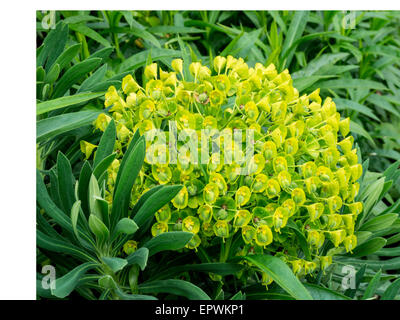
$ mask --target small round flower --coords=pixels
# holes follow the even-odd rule
[[[219,194],[219,189],[217,184],[213,183],[209,183],[204,187],[203,192],[203,198],[206,203],[211,204],[215,202],[218,198]]]
[[[169,206],[167,204],[160,209],[158,211],[155,215],[158,222],[168,222],[171,217],[171,211]]]
[[[247,210],[238,210],[236,214],[235,215],[233,225],[236,228],[244,227],[245,226],[250,222],[252,218],[252,214]]]
[[[321,216],[324,211],[324,205],[321,203],[313,203],[315,204],[308,205],[306,206],[308,213],[310,217],[311,222],[312,222],[316,220]]]
[[[183,209],[187,206],[188,200],[188,192],[186,187],[184,186],[178,193],[174,198],[172,201],[172,204],[178,209]]]
[[[151,232],[154,237],[160,235],[162,233],[168,232],[168,224],[164,222],[158,222],[152,225]]]
[[[192,249],[196,249],[201,243],[201,239],[198,234],[195,234],[192,238],[186,245],[187,248]]]
[[[292,201],[293,200],[297,205],[301,205],[306,201],[306,197],[304,192],[303,189],[299,188],[294,188],[291,194]]]
[[[194,233],[198,233],[200,229],[200,223],[199,219],[193,216],[189,216],[185,218],[184,218],[182,222],[182,231]]]
[[[267,186],[268,177],[264,174],[259,174],[254,178],[251,189],[254,192],[260,193],[264,191]]]
[[[133,253],[137,250],[138,244],[136,241],[132,240],[128,240],[123,246],[123,250],[125,253],[125,254],[129,255]]]
[[[288,166],[286,158],[282,157],[283,156],[279,156],[275,158],[274,157],[273,164],[274,172],[277,173],[281,172],[282,171],[286,171],[288,170]]]
[[[257,227],[255,237],[255,241],[257,245],[264,247],[272,243],[273,239],[273,237],[271,229],[266,225],[261,225]]]
[[[256,229],[253,227],[249,225],[247,225],[241,228],[242,229],[241,234],[242,232],[242,237],[245,243],[248,244],[252,243],[253,239],[254,240],[256,233]]]
[[[212,218],[213,214],[213,210],[211,206],[206,204],[204,204],[199,207],[197,211],[200,219],[205,222],[210,222]]]
[[[281,190],[279,182],[276,179],[272,178],[268,180],[266,189],[265,191],[268,197],[271,198],[278,196]]]
[[[246,186],[242,186],[236,191],[235,198],[236,202],[238,206],[242,206],[246,204],[250,199],[251,195],[251,193],[250,189]]]
[[[280,232],[280,229],[285,227],[287,223],[289,217],[289,213],[288,210],[282,207],[277,207],[272,217],[273,225],[276,232]]]
[[[275,143],[272,141],[268,141],[264,143],[263,148],[264,152],[264,156],[266,160],[270,160],[277,156],[277,149]]]
[[[214,232],[216,236],[220,237],[225,238],[229,237],[229,225],[227,221],[223,220],[219,220],[217,221],[216,221],[213,227]]]
[[[280,185],[284,189],[289,187],[291,183],[291,176],[288,171],[280,171],[277,177]]]

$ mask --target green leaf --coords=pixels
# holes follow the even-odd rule
[[[128,265],[130,265],[137,264],[140,268],[143,271],[146,267],[149,254],[149,250],[145,247],[141,247],[143,248],[140,248],[136,251],[128,256],[126,259],[128,261]]]
[[[75,201],[74,189],[75,179],[72,173],[72,169],[69,161],[63,153],[59,151],[57,158],[57,170],[59,193],[61,197],[62,204],[65,212],[69,214],[73,205]]]
[[[114,198],[111,216],[111,226],[115,226],[116,222],[120,220],[120,218],[128,216],[128,212],[130,200],[131,192],[134,183],[138,174],[141,169],[144,160],[145,154],[145,141],[143,135],[136,144],[132,152],[124,155],[124,158],[127,157],[126,162],[123,168],[120,167],[119,171],[121,172],[120,180],[114,191]]]
[[[292,46],[294,42],[300,38],[303,33],[307,23],[309,14],[309,11],[295,11],[294,15],[286,35],[285,40],[282,47],[282,56],[286,57],[281,65],[283,69],[290,65],[294,52],[296,48]]]
[[[153,187],[142,195],[136,203],[132,210],[131,215],[134,216],[151,195],[160,190],[163,186],[162,185],[158,185]]]
[[[391,283],[391,284],[385,291],[381,298],[381,300],[394,300],[396,296],[399,292],[400,288],[400,278]]]
[[[371,219],[365,223],[360,227],[360,230],[365,231],[372,231],[370,232],[381,230],[389,227],[395,222],[398,217],[398,214],[394,213],[389,213],[382,215],[378,216]]]
[[[73,30],[82,34],[92,39],[101,44],[105,47],[109,47],[111,46],[110,42],[99,34],[99,33],[83,24],[70,24],[69,26],[71,30]]]
[[[117,224],[114,231],[116,235],[125,234],[129,235],[133,234],[138,230],[138,226],[137,225],[132,219],[126,218],[122,218]]]
[[[184,186],[178,185],[174,186],[164,186],[155,192],[145,201],[136,214],[133,218],[139,227],[142,227],[148,220],[153,218],[154,214],[166,204],[170,202],[178,193],[182,188]]]
[[[102,219],[102,215],[96,207],[96,199],[100,198],[101,200],[101,195],[99,186],[96,178],[92,173],[92,175],[89,181],[89,194],[88,196],[90,213],[95,215],[100,219]]]
[[[267,274],[281,287],[292,296],[297,299],[304,300],[311,300],[313,299],[311,295],[293,273],[291,269],[280,259],[276,257],[269,255],[263,254],[265,255],[256,255],[246,256],[242,258],[250,262]]]
[[[75,236],[81,243],[81,239],[78,232],[77,225],[79,216],[79,212],[81,207],[81,201],[77,200],[72,207],[71,212],[71,221]]]
[[[114,160],[116,157],[117,153],[113,153],[105,158],[99,163],[98,163],[93,172],[93,175],[98,179],[100,186],[101,184],[100,178],[103,175]]]
[[[63,70],[73,59],[78,53],[81,47],[81,44],[79,43],[71,46],[66,49],[65,50],[57,59],[55,62],[55,64],[59,64],[60,66],[60,70]]]
[[[376,115],[375,117],[375,115],[371,109],[365,106],[353,101],[339,98],[335,98],[333,99],[337,106],[337,110],[353,110],[357,112],[359,112],[377,121],[377,122],[381,122],[380,121]]]
[[[350,298],[335,291],[324,287],[313,284],[308,283],[304,283],[305,288],[306,288],[311,295],[314,300],[351,300]]]
[[[139,285],[140,292],[145,293],[165,293],[172,294],[185,297],[191,300],[211,300],[210,298],[203,290],[191,283],[183,280],[173,279],[166,280],[161,280],[146,282]]]
[[[384,247],[386,243],[386,239],[379,237],[375,238],[373,238],[365,242],[353,249],[353,253],[350,255],[353,257],[361,257],[372,254],[377,251]]]
[[[55,222],[68,231],[73,232],[71,223],[69,217],[60,209],[56,206],[50,197],[48,193],[45,185],[40,174],[39,170],[37,170],[36,177],[36,199],[40,207],[45,211],[47,215],[54,219]]]
[[[88,73],[92,71],[97,68],[100,64],[102,60],[101,58],[89,58],[73,66],[65,72],[65,73],[57,83],[54,89],[52,97],[57,98],[63,96],[72,86],[72,85],[76,83],[80,80]]]
[[[56,280],[56,288],[51,290],[52,294],[60,298],[64,298],[68,296],[75,288],[83,275],[88,271],[97,267],[98,267],[98,263],[87,262],[75,268],[71,271],[67,273],[67,274]]]
[[[328,65],[333,64],[341,60],[344,60],[350,54],[342,52],[337,52],[339,53],[330,53],[324,54],[308,62],[307,66],[300,70],[292,74],[292,78],[295,79],[304,77],[305,78],[311,76],[315,74],[323,67]]]
[[[63,133],[91,124],[97,117],[101,112],[99,111],[91,110],[89,111],[83,111],[70,113],[57,116],[38,121],[36,128],[36,136],[37,142],[41,142],[45,140]]]
[[[51,111],[64,108],[68,106],[72,106],[73,105],[91,100],[104,95],[104,91],[99,93],[83,93],[70,96],[63,97],[47,101],[37,104],[37,109],[36,114],[38,115]]]
[[[311,255],[307,241],[304,235],[299,229],[298,227],[292,219],[290,219],[287,224],[288,227],[294,230],[295,233],[297,238],[298,238],[300,246],[307,260],[311,260]]]
[[[347,264],[357,266],[365,264],[370,268],[374,270],[378,270],[380,269],[384,271],[389,270],[396,270],[400,268],[400,257],[398,257],[386,260],[363,260],[356,258],[347,258],[335,257],[334,259],[343,263],[343,262]]]
[[[147,58],[150,52],[153,61],[157,61],[163,58],[176,58],[181,56],[181,52],[176,50],[154,48],[150,50],[145,50],[133,55],[124,61],[119,65],[118,72],[121,72],[130,70],[134,70],[145,65]]]
[[[120,258],[116,257],[102,257],[102,261],[115,273],[121,270],[126,266],[128,265],[128,261],[125,259]]]
[[[45,79],[43,80],[47,83],[53,84],[57,79],[60,73],[60,65],[56,63],[50,68],[50,69],[48,73],[47,72]]]
[[[72,255],[72,256],[84,261],[95,261],[93,257],[88,253],[83,251],[79,248],[69,243],[62,240],[57,239],[53,237],[49,237],[39,230],[36,230],[36,241],[38,248],[42,248],[46,250],[58,253],[67,254]]]
[[[322,89],[332,89],[330,90],[339,89],[373,89],[377,90],[386,91],[387,90],[386,86],[385,86],[379,82],[371,80],[363,79],[346,79],[341,79],[329,80],[321,82],[317,85]]]
[[[91,54],[90,58],[101,58],[103,60],[107,58],[114,50],[114,48],[112,47],[105,47],[107,48],[103,48],[97,51],[92,54]]]
[[[156,26],[148,28],[147,31],[151,33],[158,33],[162,34],[171,33],[203,33],[207,31],[201,29],[190,27],[175,26],[159,25],[160,26]]]
[[[88,192],[90,179],[92,174],[92,170],[90,165],[88,161],[85,161],[82,167],[79,178],[78,189],[78,196],[81,202],[81,206],[84,213],[88,216],[90,212],[89,211]]]
[[[117,288],[116,293],[122,300],[159,300],[155,297],[147,295],[135,294],[128,294],[122,291],[121,289]]]
[[[114,120],[111,120],[103,134],[101,138],[94,158],[93,167],[96,168],[99,163],[104,159],[110,155],[111,155],[114,149],[114,147],[116,139],[116,129]]]
[[[96,216],[92,213],[89,217],[89,225],[90,229],[97,238],[100,243],[102,243],[108,239],[109,235],[109,231],[105,224]]]
[[[162,278],[171,277],[179,274],[183,272],[191,271],[198,272],[212,273],[217,274],[222,276],[233,275],[243,270],[245,265],[234,263],[222,263],[216,262],[214,263],[188,264],[187,265],[177,266],[173,268],[169,268],[164,272],[154,275],[154,279],[158,279]]]
[[[373,297],[373,296],[377,289],[378,288],[382,273],[380,269],[374,276],[370,282],[369,283],[366,289],[362,298],[362,300],[365,300],[370,298]]]
[[[360,125],[357,123],[351,120],[350,123],[350,131],[352,132],[360,135],[368,140],[376,147],[376,145],[370,134]]]
[[[159,252],[167,250],[176,250],[181,249],[192,239],[193,235],[192,233],[179,231],[174,231],[170,232],[163,233],[153,238],[146,242],[146,243],[142,246],[148,248],[149,252],[149,257]]]
[[[56,28],[51,30],[44,40],[43,47],[40,53],[37,58],[37,66],[45,66],[45,70],[48,71],[52,66],[56,60],[63,51],[67,42],[68,38],[68,26],[61,21],[57,23]]]
[[[77,93],[91,91],[97,91],[93,89],[93,88],[97,87],[102,81],[104,78],[107,72],[107,64],[105,64],[99,68],[93,74],[83,81],[77,92]]]

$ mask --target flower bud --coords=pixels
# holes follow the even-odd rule
[[[340,229],[342,230],[329,231],[329,233],[331,240],[335,247],[337,247],[342,243],[345,238],[346,235],[345,230]]]
[[[157,77],[157,64],[155,63],[153,63],[145,67],[144,74],[147,79],[156,79]]]
[[[213,63],[214,69],[219,75],[225,66],[227,61],[228,60],[224,57],[220,56],[216,56],[214,59]]]
[[[183,60],[181,59],[176,59],[172,60],[171,64],[174,71],[181,74],[183,73]]]
[[[357,245],[357,238],[354,234],[346,237],[343,241],[344,245],[346,249],[346,252],[352,252],[352,248],[353,250]]]
[[[125,76],[122,81],[122,89],[125,94],[135,93],[139,90],[139,86],[135,80],[133,79],[132,75],[128,74],[130,75]]]
[[[80,143],[80,147],[81,151],[85,154],[85,159],[88,159],[91,155],[94,149],[97,148],[97,145],[95,145],[86,141],[81,140]]]

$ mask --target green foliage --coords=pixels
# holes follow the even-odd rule
[[[181,296],[198,299],[304,299],[399,299],[400,255],[400,168],[400,71],[400,16],[398,12],[354,12],[354,27],[342,23],[346,13],[334,11],[317,12],[247,11],[57,11],[55,29],[42,29],[43,12],[37,11],[37,18],[37,226],[38,266],[53,264],[57,271],[56,289],[48,290],[41,287],[42,274],[37,274],[37,295],[43,298],[64,298],[78,294],[87,299],[149,299]],[[241,57],[252,67],[258,62],[266,66],[273,62],[280,73],[287,67],[292,75],[294,87],[307,95],[319,87],[321,97],[332,96],[342,117],[351,117],[350,128],[359,150],[359,160],[364,159],[360,189],[356,200],[362,202],[364,209],[356,221],[357,246],[348,254],[338,247],[332,266],[315,277],[307,277],[298,282],[290,275],[284,275],[284,268],[274,272],[273,256],[247,256],[243,262],[235,261],[229,252],[240,245],[240,240],[232,239],[231,250],[214,245],[196,252],[183,249],[191,235],[183,232],[163,234],[151,239],[149,227],[162,201],[169,202],[181,186],[153,187],[134,204],[131,200],[131,192],[136,182],[141,183],[139,171],[143,160],[143,145],[138,133],[116,151],[116,134],[111,121],[104,135],[93,129],[92,123],[101,114],[108,115],[108,110],[103,110],[105,90],[110,86],[121,87],[121,80],[129,73],[140,83],[145,82],[144,66],[156,61],[165,70],[171,69],[172,59],[184,59],[183,74],[190,81],[189,65],[191,61],[200,61],[207,66],[217,55]],[[343,266],[353,266],[356,270],[356,288],[344,290],[341,285],[345,277]],[[307,258],[306,240],[295,224],[288,223]],[[114,170],[118,193],[110,194],[106,186],[106,176]],[[81,140],[90,144],[83,146],[89,152],[92,145],[96,147],[94,162],[81,154]],[[119,169],[113,167],[114,159],[122,156],[118,151],[124,154]],[[274,281],[266,291],[262,283],[270,283],[267,273]],[[214,256],[226,256],[226,261],[215,261]],[[325,244],[323,252],[335,249]]]

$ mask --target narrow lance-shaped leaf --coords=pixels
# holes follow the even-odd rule
[[[93,167],[96,168],[96,167],[99,163],[110,155],[111,155],[114,149],[114,147],[116,139],[116,129],[114,120],[111,120],[103,134],[101,138],[94,158]]]
[[[111,224],[112,230],[116,224],[122,217],[126,217],[128,214],[131,192],[134,183],[141,169],[144,160],[145,154],[145,144],[144,137],[141,137],[130,154],[127,155],[127,159],[125,164],[122,169],[121,176],[119,183],[115,190],[114,194],[114,198],[112,210],[111,215]],[[119,170],[121,171],[121,167]]]
[[[292,296],[297,299],[304,300],[312,300],[312,297],[308,291],[304,287],[298,279],[293,273],[291,269],[280,259],[276,257],[269,255],[263,254],[265,255],[256,255],[246,256],[242,258],[250,262],[267,274],[280,286]]]
[[[51,289],[52,294],[60,298],[64,298],[70,294],[75,288],[82,276],[88,271],[97,267],[98,265],[97,263],[87,262],[77,267],[65,275],[60,278],[56,279],[56,285],[55,289]]]

